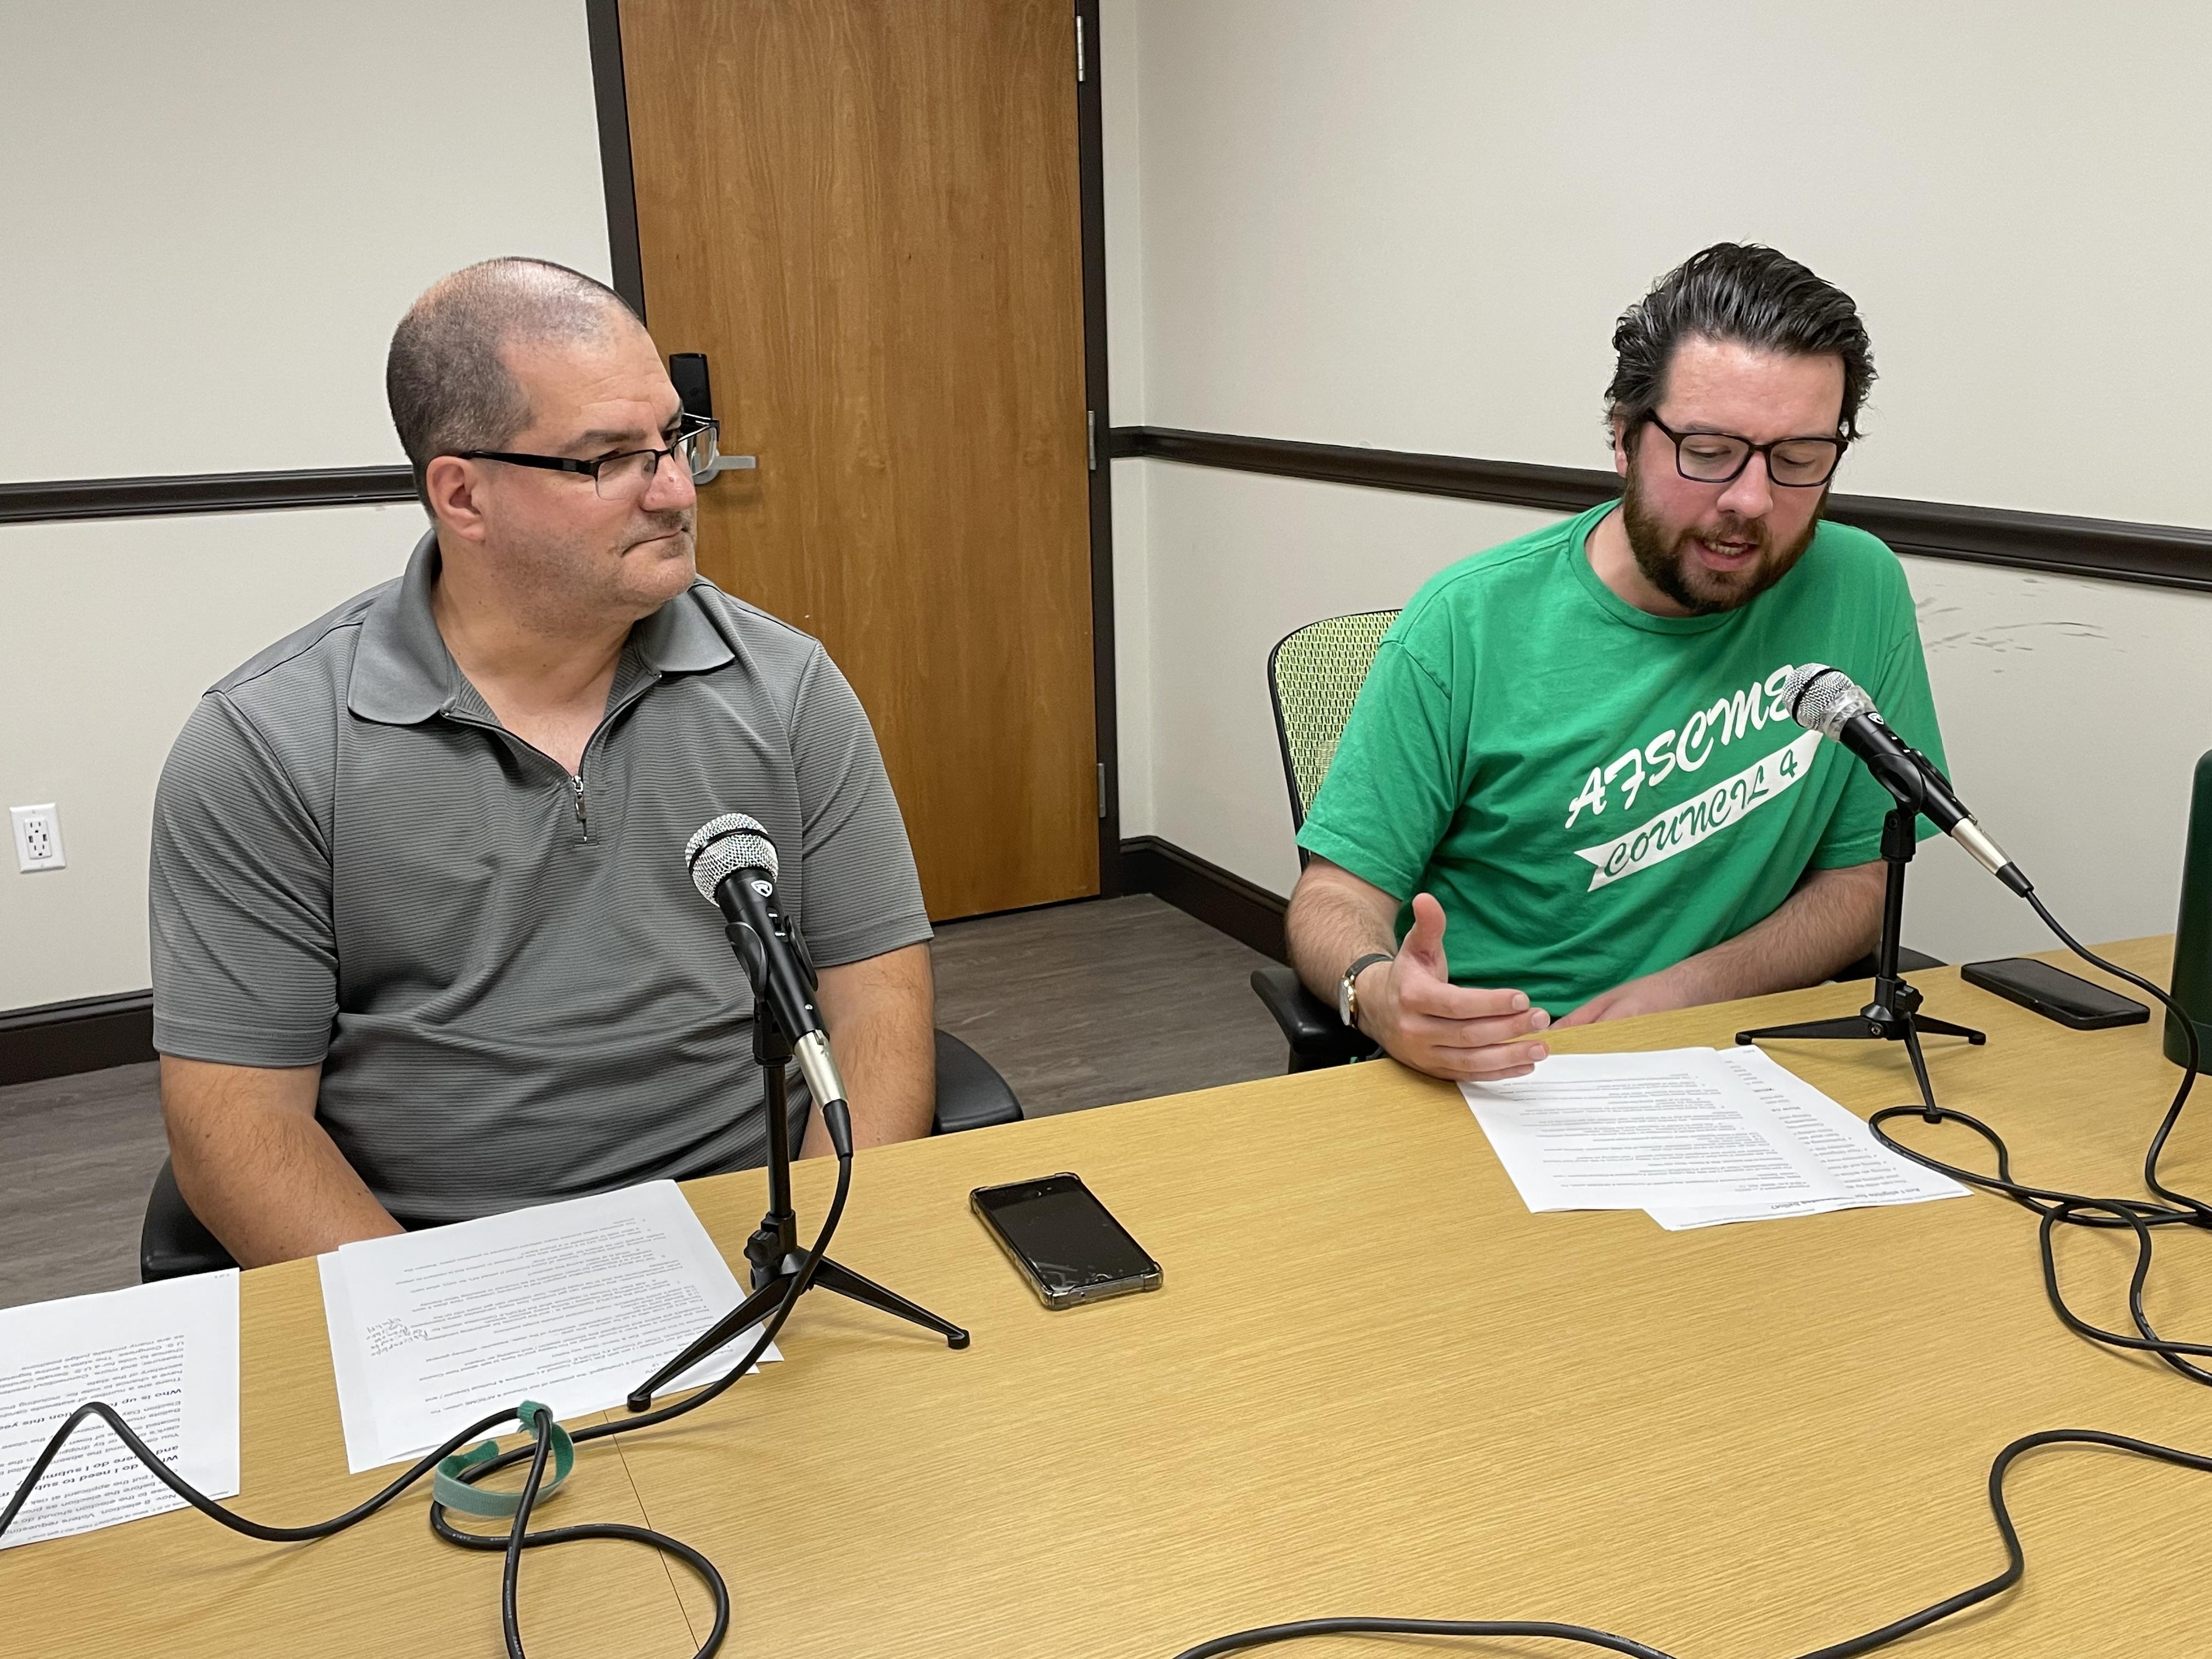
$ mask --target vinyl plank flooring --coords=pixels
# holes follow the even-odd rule
[[[1284,1068],[1284,1042],[1247,981],[1261,955],[1153,897],[1136,895],[945,925],[933,945],[939,1022],[998,1066],[1031,1115],[1054,1114],[1273,1075]],[[137,1281],[137,1242],[146,1196],[166,1152],[155,1066],[149,1063],[0,1088],[0,1306],[120,1287]]]

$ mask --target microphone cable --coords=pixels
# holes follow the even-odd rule
[[[2185,1037],[2188,1064],[2144,1156],[2144,1186],[2161,1201],[2084,1195],[2025,1183],[2014,1179],[2009,1150],[1999,1133],[1970,1114],[1932,1103],[1885,1109],[1868,1119],[1875,1139],[1890,1150],[1966,1184],[2006,1198],[2038,1214],[2040,1265],[2047,1297],[2060,1321],[2077,1335],[2118,1350],[2152,1354],[2192,1382],[2212,1385],[2212,1372],[2195,1361],[2212,1358],[2212,1346],[2161,1337],[2148,1316],[2143,1297],[2153,1263],[2154,1229],[2174,1226],[2212,1227],[2212,1205],[2171,1188],[2160,1178],[2160,1164],[2190,1097],[2202,1056],[2196,1024],[2165,988],[2099,956],[2074,939],[2033,890],[2023,896],[2055,936],[2078,957],[2153,996],[2178,1021]],[[2056,1255],[2057,1231],[2063,1225],[2133,1231],[2137,1256],[2129,1285],[2128,1309],[2136,1335],[2104,1329],[2078,1316],[2062,1290]],[[1892,1138],[1884,1126],[1893,1120],[1915,1116],[1930,1124],[1957,1121],[1978,1133],[1995,1154],[1995,1175],[1947,1163]]]
[[[1984,1582],[1860,1636],[1813,1650],[1797,1659],[1853,1659],[1990,1600],[2017,1585],[2024,1575],[2025,1553],[2003,1494],[2006,1476],[2018,1458],[2043,1446],[2094,1445],[2212,1474],[2212,1457],[2124,1436],[2087,1429],[2057,1429],[2021,1437],[2005,1446],[1992,1462],[1988,1482],[1989,1503],[2008,1558],[2003,1570]],[[1207,1659],[1276,1644],[1324,1635],[1408,1636],[1441,1638],[1549,1638],[1638,1659],[1677,1659],[1676,1656],[1621,1636],[1580,1625],[1538,1621],[1456,1620],[1353,1617],[1312,1619],[1256,1627],[1207,1640],[1179,1653],[1175,1659]]]
[[[459,1472],[456,1478],[469,1485],[526,1458],[531,1462],[511,1524],[504,1534],[467,1531],[453,1524],[444,1504],[434,1501],[428,1514],[433,1533],[447,1542],[468,1549],[502,1552],[501,1627],[507,1659],[526,1659],[518,1619],[520,1560],[523,1550],[592,1539],[641,1542],[683,1562],[706,1584],[714,1603],[714,1624],[693,1659],[711,1659],[723,1645],[731,1623],[731,1597],[726,1580],[703,1553],[665,1533],[626,1523],[582,1523],[532,1532],[530,1524],[553,1447],[555,1429],[550,1413],[540,1408],[532,1413],[532,1440]],[[0,1514],[0,1538],[21,1513],[38,1483],[79,1425],[97,1417],[155,1478],[192,1508],[236,1533],[268,1543],[309,1542],[343,1532],[386,1507],[469,1443],[505,1424],[524,1422],[522,1407],[490,1413],[455,1434],[371,1497],[330,1520],[289,1527],[272,1525],[243,1516],[198,1491],[161,1459],[110,1405],[96,1400],[77,1407],[52,1435]],[[841,1221],[852,1182],[852,1153],[840,1152],[835,1192],[821,1227],[784,1297],[763,1323],[758,1339],[730,1370],[676,1403],[647,1413],[611,1420],[577,1431],[570,1437],[576,1444],[668,1422],[716,1400],[757,1363],[813,1279]]]

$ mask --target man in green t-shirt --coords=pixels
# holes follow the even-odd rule
[[[1821,521],[1820,510],[1874,374],[1868,335],[1849,296],[1771,249],[1722,243],[1688,259],[1620,319],[1608,412],[1623,498],[1453,565],[1424,585],[1388,632],[1298,842],[1311,855],[1288,911],[1289,950],[1304,981],[1405,1064],[1449,1079],[1520,1076],[1547,1053],[1541,1030],[1816,983],[1869,949],[1878,934],[1883,885],[1879,835],[1890,798],[1850,754],[1792,723],[1779,695],[1793,665],[1832,663],[1864,687],[1905,741],[1943,758],[1911,599],[1897,558],[1871,534]]]

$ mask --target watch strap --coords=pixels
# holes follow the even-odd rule
[[[1356,981],[1359,975],[1372,965],[1395,960],[1395,952],[1376,951],[1361,956],[1352,963],[1342,976],[1339,1010],[1340,1018],[1348,1028],[1357,1029],[1357,1003]]]

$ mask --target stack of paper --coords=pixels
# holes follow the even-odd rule
[[[611,1407],[743,1298],[738,1285],[678,1187],[665,1180],[612,1193],[348,1246],[318,1259],[350,1471],[418,1457],[476,1419],[527,1400],[546,1404],[561,1420]],[[724,1373],[758,1336],[757,1326],[672,1383],[672,1389],[697,1386]]]
[[[234,1498],[240,1488],[239,1273],[234,1270],[0,1310],[0,1507],[3,1509],[52,1435],[79,1406],[95,1400],[108,1403],[167,1465],[210,1498]],[[97,1418],[80,1425],[0,1540],[2,1548],[78,1533],[185,1506]]]
[[[1757,1049],[1693,1048],[1625,1054],[1553,1054],[1526,1079],[1462,1085],[1463,1095],[1531,1211],[1642,1208],[1668,1230],[1964,1195],[1966,1188],[1878,1145],[1863,1121]]]

